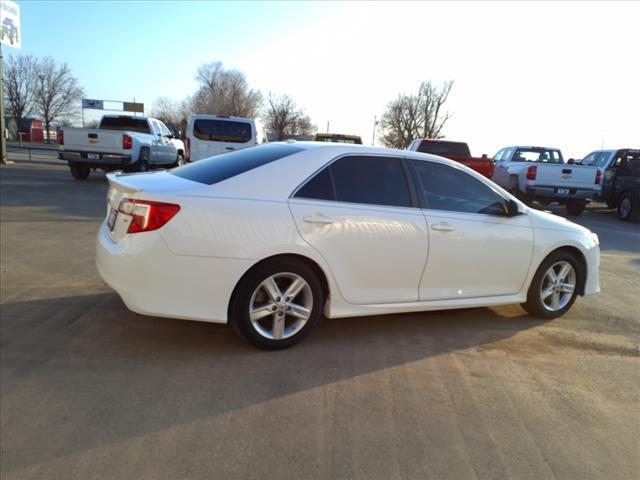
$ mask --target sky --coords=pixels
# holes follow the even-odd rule
[[[50,56],[69,65],[85,89],[87,98],[143,101],[148,114],[156,97],[184,98],[196,90],[195,72],[201,64],[216,61],[245,73],[250,86],[264,93],[289,94],[311,117],[319,130],[358,134],[369,145],[373,138],[374,119],[382,115],[387,103],[402,93],[415,93],[423,80],[455,82],[446,108],[453,114],[444,131],[447,138],[468,142],[474,155],[493,154],[506,145],[542,145],[562,148],[566,158],[581,158],[594,149],[640,147],[640,36],[638,32],[640,2],[471,2],[387,2],[152,2],[17,1],[21,8],[22,51],[2,46],[4,55]]]

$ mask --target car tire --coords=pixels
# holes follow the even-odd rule
[[[231,300],[229,311],[231,325],[240,336],[253,345],[263,350],[277,350],[290,347],[302,340],[320,320],[325,298],[320,280],[312,268],[300,261],[289,259],[281,259],[260,264],[251,269],[239,282]],[[286,296],[287,291],[291,291],[292,296]]]
[[[573,216],[577,216],[581,215],[584,211],[586,206],[585,202],[574,201],[571,201],[567,202],[566,207],[567,214]]]
[[[77,163],[73,162],[69,162],[70,171],[74,179],[79,180],[85,180],[89,177],[90,173],[90,167]]]
[[[620,198],[617,209],[618,216],[620,220],[637,222],[640,217],[640,201],[636,198],[634,200],[632,193],[624,193]]]
[[[176,161],[173,166],[173,167],[177,167],[185,165],[186,163],[184,156],[182,153],[178,153]]]
[[[523,308],[532,315],[540,318],[551,319],[561,316],[569,310],[573,304],[584,281],[585,270],[581,262],[572,254],[562,249],[549,255],[539,266],[529,287],[526,303],[522,304]]]

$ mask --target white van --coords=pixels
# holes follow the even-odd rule
[[[190,118],[187,128],[185,140],[186,156],[187,161],[192,162],[227,152],[257,145],[257,135],[255,122],[251,119],[218,115],[193,114]]]

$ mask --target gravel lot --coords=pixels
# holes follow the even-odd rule
[[[296,348],[273,353],[258,351],[245,344],[227,326],[144,317],[128,312],[117,295],[102,283],[94,267],[94,236],[105,211],[106,182],[103,174],[93,174],[87,182],[75,182],[64,165],[22,162],[0,168],[1,326],[1,475],[3,479],[236,479],[394,478],[439,479],[635,479],[640,475],[640,226],[618,221],[613,211],[592,205],[577,221],[599,233],[602,248],[601,295],[579,299],[569,314],[552,322],[533,319],[517,306],[322,321],[315,332]]]

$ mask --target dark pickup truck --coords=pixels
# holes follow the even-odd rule
[[[600,198],[610,206],[617,208],[618,216],[621,220],[630,221],[638,221],[640,218],[640,150],[634,149],[628,149],[624,150],[619,150],[610,165],[605,171],[603,184]]]
[[[490,179],[492,178],[494,171],[494,162],[485,155],[481,157],[472,157],[468,145],[463,142],[458,142],[442,140],[426,139],[417,139],[412,141],[407,150],[438,155],[458,162],[474,170]]]

